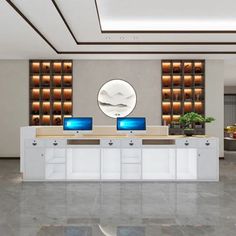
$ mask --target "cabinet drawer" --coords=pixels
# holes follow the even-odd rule
[[[141,163],[141,149],[122,149],[122,163]]]
[[[178,139],[177,138],[176,143],[177,148],[197,148],[199,146],[197,140],[195,139]]]
[[[60,139],[55,140],[57,139],[49,139],[47,140],[46,141],[46,147],[54,148],[59,147],[65,147],[66,145],[66,140]]]
[[[198,143],[199,148],[216,148],[217,144],[217,140],[215,139],[210,139],[212,138],[207,139],[203,138],[205,139],[200,139]]]
[[[128,148],[141,147],[142,145],[142,140],[140,139],[123,139],[125,140],[121,140],[121,147],[124,148]]]
[[[39,147],[43,147],[44,145],[44,140],[40,139],[26,139],[25,142],[25,146],[29,148],[29,147],[33,148],[31,147],[35,148],[34,147],[36,148]]]
[[[120,146],[120,140],[114,139],[105,139],[101,140],[101,146],[107,148],[119,148]]]

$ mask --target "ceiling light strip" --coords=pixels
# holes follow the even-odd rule
[[[69,25],[65,17],[57,4],[55,0],[51,0],[58,13],[62,19],[70,33],[76,44],[81,45],[236,45],[236,42],[79,42],[76,37]],[[99,13],[98,8],[97,2],[98,1],[94,0],[100,29],[102,33],[102,31],[101,22]]]

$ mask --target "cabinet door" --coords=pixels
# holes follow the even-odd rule
[[[141,148],[123,148],[125,149],[121,149],[121,179],[126,180],[140,180],[141,178],[141,161],[142,157]],[[140,142],[135,143],[138,145],[139,143]]]
[[[176,152],[177,152],[176,162],[177,166],[177,171],[176,175],[177,179],[182,180],[196,180],[197,178],[197,149],[188,148],[184,148],[182,149],[178,148]]]
[[[89,180],[93,180],[100,179],[100,149],[98,148],[72,148],[67,150],[67,179]]]
[[[217,157],[217,152],[215,148],[202,148],[198,150],[197,173],[199,181],[200,180],[218,180],[219,178],[219,159],[218,155]]]
[[[161,179],[170,180],[175,179],[175,150],[173,149],[163,149],[147,148],[142,150],[142,160],[143,164],[142,173],[143,179]]]
[[[48,180],[64,180],[65,178],[65,171],[66,153],[66,149],[60,148],[46,148],[45,155],[45,179]]]
[[[110,148],[105,148],[101,150],[101,178],[104,179],[120,179],[120,167],[121,163],[120,156],[120,149]]]
[[[24,170],[23,176],[25,180],[44,180],[45,178],[45,163],[44,152],[44,148],[26,148],[25,151]]]

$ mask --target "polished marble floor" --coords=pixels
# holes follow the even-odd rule
[[[22,183],[19,172],[19,160],[0,160],[0,236],[125,236],[200,236],[204,235],[231,236],[236,235],[236,153],[226,152],[224,160],[220,161],[220,183],[214,183]]]

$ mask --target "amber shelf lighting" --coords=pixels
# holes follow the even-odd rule
[[[184,73],[187,74],[192,74],[192,70],[193,66],[192,68],[192,62],[184,62]]]
[[[38,102],[33,102],[32,105],[32,110],[33,112],[31,113],[35,114],[39,114],[40,110],[40,103]]]
[[[40,89],[31,89],[31,99],[34,100],[39,100],[40,98]]]
[[[53,89],[53,99],[56,100],[61,100],[61,89],[55,88],[57,89]]]
[[[46,101],[44,100],[50,100],[50,89],[42,89],[42,100]]]
[[[162,89],[162,99],[163,101],[168,100],[170,100],[171,96],[171,90],[169,89]]]
[[[162,109],[162,124],[167,124],[170,128],[170,134],[182,134],[183,130],[181,124],[178,123],[180,116],[188,112],[196,112],[203,115],[205,114],[204,106],[205,102],[205,61],[201,60],[163,60],[162,63],[162,101],[161,105]],[[205,130],[203,125],[200,128],[199,124],[196,128],[196,134],[204,134]]]
[[[32,60],[29,65],[30,71],[30,104],[29,108],[30,112],[29,116],[30,125],[62,125],[63,119],[66,116],[71,117],[73,110],[72,101],[73,97],[72,96],[73,76],[72,74],[73,64],[71,60]]]
[[[169,114],[171,111],[171,103],[169,102],[162,102],[162,108],[163,114]]]
[[[72,102],[64,102],[63,106],[64,114],[67,115],[71,114],[72,110]]]
[[[50,125],[50,115],[43,115],[42,118],[42,125]]]
[[[181,113],[181,102],[173,102],[173,114],[177,114]]]
[[[203,85],[203,76],[201,75],[195,75],[194,80],[195,86],[199,86]]]
[[[62,69],[62,62],[54,62],[53,65],[53,73],[60,73],[61,75]]]
[[[61,102],[54,102],[53,105],[53,114],[56,114],[57,115],[62,113],[62,107]]]
[[[63,96],[64,100],[71,100],[72,98],[72,89],[64,89],[63,92]]]
[[[31,73],[40,73],[40,62],[33,62],[31,65]]]
[[[64,62],[63,65],[63,72],[66,73],[72,73],[72,63],[70,62]]]
[[[201,102],[195,102],[194,107],[195,105],[195,112],[196,112],[201,114],[203,111],[203,103]]]
[[[195,101],[198,101],[203,100],[203,89],[195,89],[194,94],[195,92]]]
[[[62,125],[62,116],[60,115],[54,115],[53,118],[53,125]]]
[[[40,83],[40,76],[36,75],[33,75],[31,78],[31,86],[34,87],[39,87]]]
[[[162,70],[163,74],[167,73],[171,73],[171,63],[169,62],[163,62],[162,65]]]
[[[42,86],[46,87],[50,87],[50,76],[46,75],[45,75],[43,76],[42,77]]]
[[[192,100],[193,96],[192,98],[192,89],[184,89],[184,98],[185,102],[187,100]]]
[[[31,125],[35,125],[36,126],[40,124],[40,115],[32,115],[31,118],[31,122],[30,120],[31,124]]]
[[[184,102],[184,113],[187,113],[192,111],[192,102]]]
[[[184,86],[187,87],[191,87],[192,85],[192,76],[191,76],[187,75],[189,76],[184,76]]]
[[[45,115],[50,115],[50,102],[43,102],[42,105],[42,113]]]
[[[181,101],[182,100],[182,96],[181,89],[173,89],[172,95],[173,93],[172,100],[173,101]]]
[[[51,73],[50,72],[50,62],[43,62],[42,65],[42,73],[47,74]]]
[[[181,84],[181,76],[173,76],[173,80],[172,78],[173,83],[173,87],[179,87]]]
[[[169,125],[171,122],[171,116],[169,115],[162,115],[162,120],[163,118],[164,125]]]
[[[175,62],[171,63],[173,64],[173,74],[180,74],[182,71],[181,62]]]
[[[63,77],[63,85],[66,87],[70,87],[72,83],[72,76],[69,76],[67,75]]]
[[[162,83],[163,87],[171,87],[171,76],[162,76]]]

